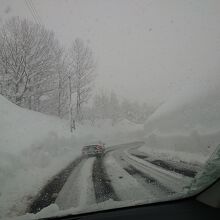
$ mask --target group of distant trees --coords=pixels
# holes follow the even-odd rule
[[[11,101],[19,106],[44,113],[53,114],[62,117],[69,115],[71,132],[75,127],[75,121],[82,121],[82,107],[89,99],[91,95],[92,85],[94,78],[95,63],[92,51],[81,39],[75,39],[69,49],[64,49],[56,38],[54,33],[43,26],[32,22],[26,19],[22,19],[18,17],[13,17],[6,21],[0,28],[0,94],[6,97]]]
[[[111,122],[113,126],[122,120],[126,119],[131,122],[135,123],[139,123],[141,124],[145,122],[150,115],[154,112],[155,108],[146,104],[146,103],[141,104],[137,101],[133,102],[126,99],[119,100],[117,96],[114,92],[108,93],[102,91],[94,96],[91,106],[83,109],[84,118],[88,120],[93,124],[94,124],[100,119],[109,119]]]
[[[110,119],[113,125],[123,119],[138,123],[143,123],[154,109],[147,105],[136,102],[131,102],[127,100],[119,101],[115,93],[109,94],[102,92],[94,96],[91,107],[85,105],[91,96],[93,85],[95,65],[92,50],[80,39],[75,39],[69,49],[64,49],[56,38],[54,32],[47,29],[42,25],[34,23],[26,19],[22,19],[18,17],[12,17],[3,24],[0,28],[0,94],[6,97],[12,102],[19,106],[40,112],[55,115],[61,118],[69,118],[71,133],[76,127],[76,122],[82,122],[83,119],[91,121],[93,125],[99,119]]]

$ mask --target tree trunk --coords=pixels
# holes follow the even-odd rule
[[[77,107],[76,112],[76,117],[78,121],[81,121],[81,103],[80,105],[81,101],[80,92],[80,88],[78,88],[77,91],[77,100],[76,109]]]
[[[21,106],[21,97],[16,97],[15,99],[15,103],[19,106]]]
[[[32,108],[32,98],[31,95],[28,99],[28,107],[30,111]]]
[[[73,131],[73,117],[72,108],[70,108],[70,128],[71,134]]]
[[[68,77],[69,83],[69,113],[70,129],[71,133],[72,133],[74,128],[74,130],[76,129],[75,124],[75,120],[73,118],[73,114],[72,99],[72,89],[71,82],[71,78],[70,76]]]
[[[62,91],[61,88],[62,90],[61,85],[61,75],[59,72],[59,77],[58,81],[59,79],[58,84],[58,115],[61,119],[61,93]]]

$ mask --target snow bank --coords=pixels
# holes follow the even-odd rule
[[[36,141],[47,137],[51,133],[56,133],[60,137],[70,137],[70,135],[66,121],[58,119],[55,117],[49,116],[36,112],[27,110],[13,104],[6,99],[2,96],[0,96],[0,150],[6,152],[15,154],[15,153],[19,152],[24,149],[29,148],[32,143]]]
[[[11,215],[24,214],[28,204],[32,201],[33,197],[37,194],[43,185],[54,175],[61,170],[77,157],[81,153],[80,148],[75,139],[77,139],[68,132],[68,126],[67,122],[62,120],[35,112],[23,109],[13,104],[0,95],[0,219],[2,216]]]
[[[171,98],[165,103],[149,118],[144,127],[146,135],[146,147],[142,147],[141,150],[146,152],[150,150],[158,153],[163,153],[168,155],[177,159],[181,159],[188,162],[198,162],[203,163],[207,158],[210,152],[212,152],[220,142],[220,95],[219,97],[220,91],[218,81],[211,81],[203,82],[198,85],[194,84],[183,90]]]

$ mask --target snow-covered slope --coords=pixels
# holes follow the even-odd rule
[[[10,213],[10,215],[16,214],[24,212],[28,203],[31,199],[51,177],[61,170],[71,161],[79,155],[80,155],[80,147],[74,143],[75,137],[71,135],[68,129],[68,123],[55,117],[47,116],[36,112],[23,109],[13,104],[0,95],[0,218]]]
[[[220,92],[219,85],[212,85],[212,87],[200,87],[195,85],[188,88],[176,95],[171,98],[164,104],[150,117],[145,126],[145,129],[150,132],[155,131],[166,134],[174,133],[187,134],[192,131],[195,130],[199,132],[206,133],[214,132],[220,130],[220,116],[219,112],[220,108]]]
[[[213,81],[211,82],[203,82],[199,84],[194,84],[183,90],[171,98],[158,109],[148,120],[145,125],[146,142],[146,146],[141,149],[146,152],[153,151],[169,155],[187,161],[198,161],[203,162],[209,154],[220,142],[220,95],[219,97],[220,91],[218,81]]]
[[[68,129],[68,125],[66,121],[62,121],[59,119],[36,112],[30,111],[19,107],[11,103],[7,99],[0,95],[0,151],[12,153],[16,153],[26,148],[29,148],[31,144],[48,136],[49,133],[56,133],[59,137],[63,136],[65,137],[70,136]]]

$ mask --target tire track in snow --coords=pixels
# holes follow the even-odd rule
[[[185,186],[189,185],[192,179],[183,175],[176,173],[168,171],[164,169],[146,161],[138,158],[130,154],[125,150],[124,150],[121,154],[123,158],[126,162],[130,164],[142,173],[154,179],[161,185],[165,187],[171,191],[172,192],[181,192]]]
[[[149,162],[160,167],[169,171],[178,173],[188,177],[195,177],[196,173],[198,172],[195,166],[191,165],[191,168],[185,166],[187,165],[182,162],[161,160],[160,158],[153,157],[143,152],[139,151],[136,149],[130,149],[132,150],[128,150],[128,153],[134,156]]]
[[[113,154],[113,156],[117,162],[126,172],[134,178],[135,178],[138,183],[145,188],[145,189],[148,194],[147,196],[151,198],[163,198],[168,196],[166,195],[170,195],[173,194],[172,190],[169,189],[159,182],[158,183],[157,179],[153,178],[145,173],[142,172],[130,163],[124,158],[125,156],[123,152],[124,151],[117,151],[119,152]]]
[[[107,155],[104,161],[106,171],[111,181],[111,184],[117,195],[121,201],[132,201],[136,200],[136,201],[145,199],[153,200],[155,197],[151,191],[151,190],[146,188],[141,184],[140,184],[134,176],[128,173],[112,154],[118,154],[118,149],[117,151],[111,152]]]
[[[158,191],[158,194],[163,195],[171,194],[175,193],[163,185],[155,179],[148,175],[135,168],[134,166],[130,165],[128,165],[128,166],[124,168],[128,173],[138,180],[138,182],[139,182],[149,188],[149,185],[151,185],[151,188],[154,187],[154,192],[157,191]],[[155,192],[154,194],[156,194]]]
[[[101,158],[97,157],[94,163],[93,168],[93,175],[92,173],[94,187],[96,200],[97,203],[103,202],[110,199],[117,201],[119,201],[119,199],[114,190],[110,182],[110,180],[105,170],[103,162],[104,158]]]
[[[59,207],[59,208],[63,210],[74,207],[78,207],[83,208],[87,206],[95,203],[95,199],[94,190],[92,179],[92,172],[93,164],[95,160],[96,159],[92,157],[82,161],[77,167],[77,168],[73,170],[67,181],[60,192],[55,202]]]
[[[43,209],[44,208],[55,202],[56,198],[58,194],[61,190],[68,178],[72,172],[78,165],[82,160],[82,157],[79,157],[72,162],[64,169],[55,176],[54,177],[54,178],[45,185],[36,197],[34,201],[32,203],[28,208],[27,212],[30,213],[36,213]]]

